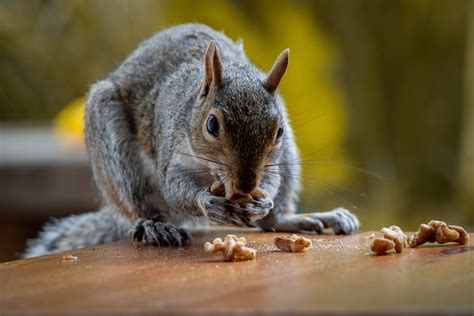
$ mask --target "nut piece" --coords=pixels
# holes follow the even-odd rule
[[[289,237],[276,237],[274,243],[275,241],[275,244],[280,250],[288,252],[302,252],[306,250],[307,248],[312,247],[312,241],[304,237],[300,236],[293,234],[295,235],[293,235]]]
[[[237,203],[251,203],[255,200],[260,199],[266,199],[268,195],[266,191],[258,187],[249,194],[243,194],[227,192],[230,194],[226,194],[225,184],[219,180],[216,180],[211,186],[210,190],[212,194],[216,196],[225,197]]]
[[[377,255],[384,254],[389,251],[393,250],[395,246],[395,243],[391,240],[384,238],[377,238],[372,241],[371,246],[371,250],[377,254]]]
[[[251,194],[245,194],[233,193],[232,196],[229,197],[229,200],[233,201],[235,203],[242,204],[253,203],[254,201],[254,199]]]
[[[273,208],[273,201],[268,197],[268,193],[264,190],[260,188],[256,188],[251,192],[247,194],[243,194],[235,192],[233,192],[232,188],[226,188],[226,184],[222,183],[219,179],[212,184],[210,189],[211,193],[215,196],[224,197],[237,205],[240,205],[239,210],[244,213],[251,222],[255,222],[255,221],[260,219],[267,215],[270,209]]]
[[[410,247],[416,247],[423,244],[427,242],[437,242],[441,244],[449,242],[453,242],[458,243],[464,245],[469,243],[469,235],[461,226],[448,225],[444,222],[435,220],[431,220],[428,224],[421,224],[418,232],[413,235],[409,236],[408,242]]]
[[[455,242],[459,243],[460,244],[465,245],[469,244],[469,239],[470,237],[467,231],[463,228],[459,226],[452,225],[448,225],[448,227],[449,229],[457,231],[459,233],[459,237]]]
[[[395,245],[395,249],[397,253],[401,253],[402,252],[404,248],[408,246],[407,242],[407,238],[403,231],[402,232],[401,228],[395,225],[393,225],[388,228],[382,228],[381,232],[384,234],[384,238],[394,241]]]
[[[222,197],[225,196],[225,187],[223,183],[219,181],[215,181],[212,185],[210,189],[211,193],[216,196]]]
[[[207,253],[213,253],[222,252],[224,257],[224,261],[245,260],[250,260],[255,259],[256,255],[256,250],[252,248],[246,246],[246,241],[245,237],[238,237],[234,235],[228,235],[224,238],[223,242],[221,238],[216,238],[212,243],[208,242],[204,243],[204,248]]]
[[[382,228],[381,231],[385,236],[382,238],[378,238],[373,241],[371,245],[371,250],[377,254],[383,254],[393,249],[398,253],[401,253],[406,246],[407,248],[407,238],[403,231],[397,226],[393,225],[388,228]]]

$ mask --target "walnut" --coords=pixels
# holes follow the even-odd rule
[[[410,247],[416,247],[423,244],[427,242],[437,242],[441,244],[449,242],[453,242],[458,243],[464,245],[469,243],[469,234],[461,227],[452,225],[448,225],[444,222],[435,220],[431,220],[428,224],[421,224],[419,228],[418,232],[410,236],[408,240]]]
[[[395,245],[395,243],[391,240],[384,238],[377,238],[372,241],[371,246],[371,250],[377,254],[383,254],[394,249]]]
[[[256,255],[256,250],[252,248],[246,246],[246,241],[245,237],[238,237],[234,235],[228,235],[224,238],[224,242],[221,238],[214,239],[212,243],[208,242],[205,243],[204,248],[207,253],[213,253],[222,252],[224,257],[224,261],[245,260],[250,260],[255,259]]]
[[[388,228],[382,228],[381,231],[384,235],[384,237],[375,239],[371,244],[371,250],[377,254],[383,254],[393,249],[398,253],[401,253],[406,246],[407,248],[407,238],[403,231],[397,226],[393,225]]]
[[[267,215],[269,210],[273,207],[273,201],[268,197],[268,193],[264,190],[260,188],[254,189],[251,193],[247,194],[242,194],[234,192],[231,188],[226,190],[225,184],[218,180],[212,184],[210,189],[211,193],[216,196],[224,197],[229,200],[236,204],[241,206],[241,210],[249,212],[245,215],[247,215],[249,220],[253,222],[262,218]]]
[[[225,196],[225,187],[223,183],[219,181],[215,181],[212,185],[210,189],[210,190],[213,195],[222,197]]]
[[[289,237],[276,237],[274,242],[277,247],[281,250],[288,252],[302,252],[306,250],[308,248],[312,246],[312,241],[304,237],[300,236],[293,234],[295,235],[293,235]]]
[[[257,188],[249,194],[245,194],[233,193],[228,190],[226,191],[225,184],[218,180],[212,184],[210,189],[211,193],[216,196],[226,197],[228,199],[237,203],[251,203],[255,200],[260,199],[267,199],[267,192],[260,188]]]

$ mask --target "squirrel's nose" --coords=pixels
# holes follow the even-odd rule
[[[248,194],[252,192],[256,187],[256,180],[254,179],[250,179],[248,180],[241,181],[243,180],[241,180],[236,183],[234,189],[236,191],[243,194]]]

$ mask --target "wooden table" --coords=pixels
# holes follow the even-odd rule
[[[184,249],[137,246],[128,241],[68,252],[79,259],[72,261],[63,259],[64,253],[24,260],[11,261],[0,265],[0,316],[17,312],[22,314],[31,312],[80,314],[93,313],[152,314],[158,312],[169,314],[210,313],[223,313],[228,312],[282,314],[328,313],[333,314],[374,313],[466,314],[472,315],[474,311],[474,267],[472,246],[444,245],[431,245],[414,249],[406,249],[403,253],[378,256],[369,255],[370,232],[345,237],[329,235],[308,235],[317,246],[306,253],[286,253],[275,250],[273,243],[274,237],[281,234],[250,231],[240,232],[258,252],[256,260],[243,262],[222,262],[219,254],[209,255],[203,252],[203,242],[228,233],[219,230],[208,233],[194,233],[193,245]]]

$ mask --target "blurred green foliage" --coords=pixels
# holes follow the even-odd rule
[[[367,230],[394,223],[409,225],[406,229],[415,229],[417,223],[434,218],[471,226],[474,212],[473,133],[474,98],[470,92],[472,85],[474,49],[467,53],[473,42],[474,30],[467,22],[474,19],[472,2],[458,0],[248,1],[222,1],[80,0],[58,1],[3,1],[0,5],[0,117],[2,121],[34,121],[51,120],[65,104],[85,94],[90,84],[105,77],[142,41],[165,27],[187,22],[201,22],[222,30],[232,38],[242,38],[248,57],[263,69],[269,69],[279,52],[287,47],[291,48],[290,69],[283,82],[282,93],[287,102],[303,157],[302,162],[304,166],[302,208],[308,211],[329,209],[340,205],[357,210]]]

